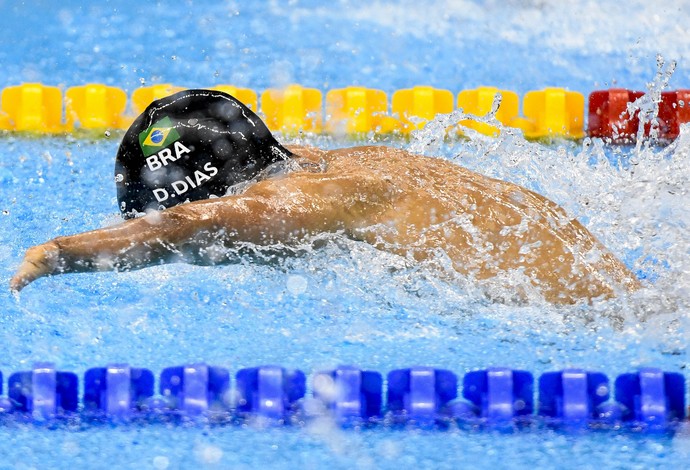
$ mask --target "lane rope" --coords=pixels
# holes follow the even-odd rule
[[[642,368],[635,372],[618,375],[612,385],[605,374],[581,369],[570,369],[542,374],[537,382],[529,371],[498,367],[468,372],[462,378],[462,387],[454,371],[429,367],[415,367],[390,371],[385,377],[380,372],[345,366],[311,374],[309,388],[305,372],[276,366],[249,367],[238,370],[232,382],[229,369],[200,363],[164,368],[159,375],[157,385],[152,370],[117,364],[88,369],[83,376],[83,393],[79,397],[79,379],[76,373],[58,370],[53,363],[36,363],[31,370],[12,373],[7,380],[7,396],[0,397],[0,416],[33,422],[68,420],[76,417],[85,422],[125,422],[130,421],[151,422],[204,419],[216,423],[234,423],[257,419],[276,424],[304,423],[317,416],[330,415],[343,426],[361,425],[382,426],[400,425],[439,426],[460,425],[499,427],[532,426],[538,424],[568,429],[629,429],[642,432],[670,432],[686,419],[686,388],[684,375],[653,368]]]
[[[487,135],[499,135],[501,125],[522,130],[525,138],[532,139],[599,137],[613,144],[626,144],[642,138],[651,138],[663,144],[674,140],[679,134],[681,125],[690,121],[690,90],[654,91],[647,93],[619,88],[590,92],[586,105],[583,93],[559,88],[548,88],[528,92],[521,98],[513,91],[487,87],[460,91],[456,96],[451,91],[422,86],[394,91],[390,100],[384,91],[356,86],[326,91],[325,100],[322,91],[294,84],[281,89],[267,89],[259,95],[254,90],[226,85],[211,87],[231,94],[261,116],[270,130],[290,134],[311,133],[341,136],[382,135],[406,136],[421,128],[438,114],[446,114],[461,108],[465,114],[455,134],[462,135],[462,126]],[[89,84],[67,88],[64,92],[59,88],[38,83],[26,83],[2,89],[0,100],[0,130],[44,134],[77,133],[90,130],[101,132],[126,129],[151,102],[184,89],[170,84],[156,85],[135,89],[129,98],[123,89],[101,84]]]

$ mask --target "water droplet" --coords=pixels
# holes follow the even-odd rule
[[[201,445],[197,447],[195,452],[197,456],[198,460],[204,463],[213,464],[218,463],[222,459],[223,453],[222,449],[218,447],[211,445]]]
[[[307,290],[308,284],[307,279],[302,276],[298,275],[289,275],[287,281],[287,287],[288,291],[294,295],[298,295],[303,293]]]
[[[155,469],[159,470],[163,470],[168,468],[170,463],[168,457],[164,456],[156,456],[153,460],[153,465]]]

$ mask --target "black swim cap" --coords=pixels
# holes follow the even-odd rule
[[[234,97],[219,91],[198,89],[183,91],[153,102],[134,122],[124,136],[117,154],[115,169],[118,202],[123,217],[130,218],[147,210],[171,207],[185,202],[224,196],[229,187],[252,178],[269,165],[289,158],[292,154],[278,143],[258,116]]]

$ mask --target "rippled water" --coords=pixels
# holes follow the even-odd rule
[[[376,141],[455,161],[473,170],[534,189],[563,206],[643,278],[644,288],[632,295],[586,307],[519,306],[490,303],[468,283],[451,282],[362,243],[327,236],[323,247],[275,262],[249,257],[223,267],[163,266],[135,272],[61,276],[39,280],[17,298],[0,289],[0,368],[5,374],[30,367],[34,360],[50,360],[75,373],[116,361],[154,369],[197,360],[237,369],[270,362],[310,371],[347,362],[382,371],[419,364],[448,368],[458,373],[493,365],[505,365],[538,373],[575,365],[616,375],[646,364],[684,373],[687,363],[689,265],[688,206],[690,130],[686,125],[677,141],[663,148],[650,141],[627,147],[612,147],[597,139],[576,142],[531,143],[507,128],[498,140],[470,133],[465,140],[447,140],[430,126],[409,140]],[[520,91],[558,84],[584,93],[613,84],[640,89],[689,87],[687,2],[672,2],[661,8],[632,1],[623,14],[615,2],[574,2],[566,8],[559,2],[340,2],[328,7],[318,2],[184,3],[173,9],[161,4],[140,9],[134,2],[102,2],[85,8],[68,0],[57,6],[48,2],[30,10],[5,1],[0,36],[15,48],[0,51],[3,87],[32,79],[67,86],[100,80],[131,90],[141,83],[170,82],[190,87],[227,83],[258,89],[294,81],[325,90],[355,83],[392,90],[424,83],[454,90],[487,84]],[[544,431],[508,434],[490,432],[398,430],[343,431],[322,420],[304,427],[277,429],[134,426],[52,430],[17,424],[1,426],[3,468],[98,466],[105,460],[130,468],[183,468],[199,464],[219,467],[376,467],[541,466],[650,468],[676,465],[687,460],[690,441],[683,430],[674,437],[603,433],[568,434]],[[0,282],[7,282],[26,247],[53,237],[114,224],[118,219],[112,175],[116,135],[98,140],[0,136]],[[299,140],[331,148],[362,143],[309,136]],[[652,100],[637,104],[653,113]],[[656,53],[662,53],[666,64],[657,65]],[[59,456],[48,464],[48,450]]]

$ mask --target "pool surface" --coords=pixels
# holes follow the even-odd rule
[[[467,140],[447,141],[432,131],[420,131],[409,140],[378,138],[378,142],[452,160],[473,170],[534,189],[563,206],[644,279],[645,287],[633,295],[584,307],[555,307],[540,303],[519,306],[489,303],[471,284],[440,279],[429,270],[364,244],[328,235],[318,249],[306,244],[299,256],[267,261],[260,252],[223,267],[168,265],[127,273],[74,274],[41,279],[16,296],[0,288],[0,369],[4,374],[29,369],[35,361],[50,361],[83,377],[84,370],[120,361],[159,372],[166,367],[199,361],[225,367],[234,375],[238,369],[270,363],[311,372],[349,363],[381,372],[418,365],[449,369],[459,374],[495,365],[540,373],[578,366],[615,376],[647,365],[685,374],[690,286],[690,204],[690,127],[672,145],[612,147],[597,139],[547,144],[528,142],[515,131],[497,139],[471,134]],[[633,89],[690,89],[690,2],[628,2],[623,10],[615,1],[589,2],[514,1],[234,2],[189,1],[173,4],[105,0],[86,7],[75,1],[18,3],[0,0],[0,38],[7,46],[0,50],[0,88],[31,81],[63,87],[102,82],[131,91],[144,84],[171,83],[188,88],[229,84],[257,90],[297,83],[324,91],[356,84],[391,93],[398,89],[427,84],[454,92],[488,84],[520,93],[555,85],[584,93],[617,86]],[[675,434],[538,430],[503,432],[490,430],[398,428],[342,429],[326,417],[289,427],[186,425],[43,425],[9,421],[0,426],[0,468],[326,468],[682,468],[690,455],[690,432],[683,424]],[[27,247],[57,237],[119,222],[112,172],[119,135],[99,138],[0,136],[0,283],[7,284]],[[311,136],[279,139],[334,148],[369,142]]]

